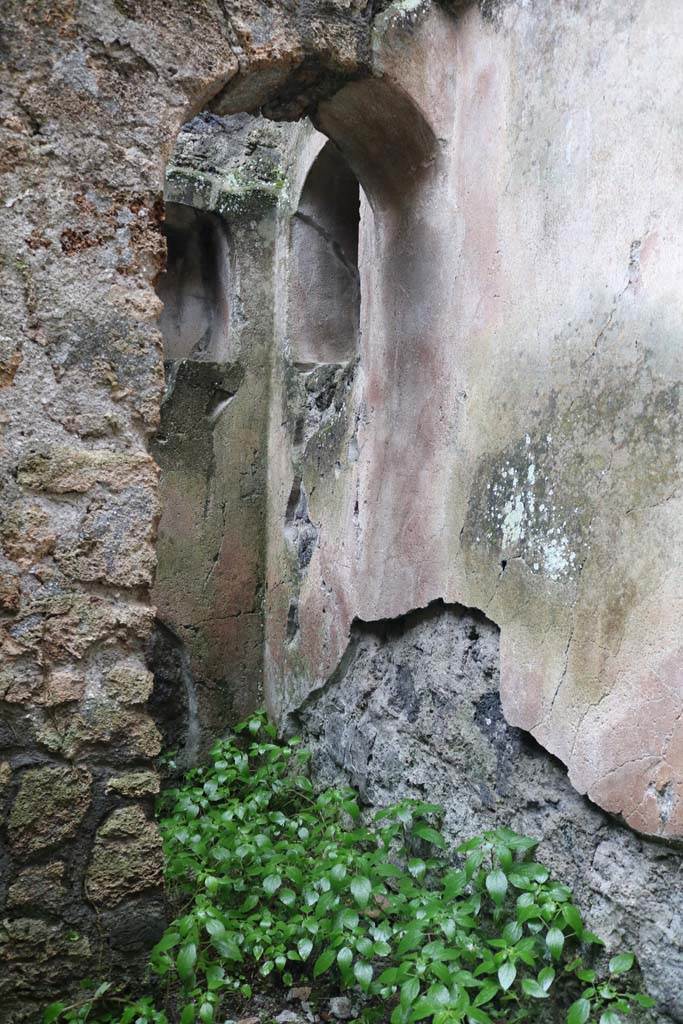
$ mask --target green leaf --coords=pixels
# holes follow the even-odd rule
[[[460,870],[458,871],[449,871],[444,878],[443,884],[444,896],[446,900],[451,900],[460,895],[464,890],[467,882],[464,871]]]
[[[510,921],[503,930],[502,937],[508,945],[518,942],[522,937],[523,931],[521,923],[514,921]]]
[[[342,802],[342,806],[352,819],[353,821],[357,821],[360,816],[360,811],[357,803],[355,799]]]
[[[187,1004],[182,1011],[180,1018],[180,1024],[194,1024],[196,1017],[196,1009],[194,1004]]]
[[[317,959],[315,962],[313,972],[313,977],[317,978],[328,970],[335,960],[337,955],[335,950],[328,947]]]
[[[385,878],[391,877],[400,878],[403,876],[403,872],[393,864],[389,863],[379,863],[374,866],[375,873],[380,877]]]
[[[348,968],[351,964],[353,957],[352,951],[348,946],[344,946],[337,952],[337,961],[341,968]]]
[[[176,931],[166,931],[158,943],[153,947],[151,955],[152,956],[166,952],[180,942],[181,935]]]
[[[464,870],[467,882],[471,880],[483,861],[483,852],[480,850],[475,850],[466,859]]]
[[[586,1024],[590,1016],[591,1009],[591,1005],[590,1001],[584,998],[580,998],[573,1003],[570,1007],[567,1015],[566,1024]]]
[[[380,975],[378,980],[381,985],[388,986],[392,986],[396,984],[398,980],[398,970],[395,966],[387,969]]]
[[[486,887],[492,899],[497,906],[501,906],[504,900],[508,886],[508,881],[506,876],[502,870],[498,869],[489,873],[486,877]]]
[[[610,1010],[608,1010],[601,1014],[599,1024],[621,1024],[621,1018],[618,1014]]]
[[[533,998],[542,999],[548,998],[548,991],[534,979],[524,978],[522,981],[522,991],[527,995]]]
[[[517,918],[520,924],[524,924],[528,921],[537,919],[541,917],[541,911],[539,907],[533,904],[530,905],[518,906],[517,911]]]
[[[413,924],[407,928],[404,935],[397,948],[397,953],[399,957],[406,953],[416,949],[421,944],[423,937],[423,930],[421,925],[417,924]]]
[[[408,871],[413,878],[420,879],[426,874],[426,865],[424,861],[418,858],[414,858],[408,861]]]
[[[373,973],[373,969],[371,965],[364,961],[357,961],[354,965],[353,972],[355,977],[363,991],[367,991],[369,988],[372,981]]]
[[[63,1002],[53,1002],[44,1010],[43,1017],[43,1024],[52,1024],[53,1021],[57,1020],[61,1013],[66,1008],[66,1004]]]
[[[487,1003],[496,995],[499,989],[499,985],[492,981],[486,981],[477,995],[474,1000],[474,1006],[481,1006]]]
[[[214,1008],[212,1004],[208,1002],[203,1002],[200,1007],[199,1012],[199,1020],[204,1024],[212,1024],[214,1017]]]
[[[501,987],[505,992],[512,986],[517,974],[517,970],[514,964],[508,961],[502,964],[498,969],[497,975]]]
[[[189,943],[181,948],[176,959],[176,969],[181,980],[184,982],[188,980],[192,977],[197,958],[197,951],[195,943]]]
[[[364,907],[368,904],[372,891],[372,886],[370,880],[364,876],[355,876],[351,881],[350,887],[353,896],[356,902],[359,906]]]
[[[411,978],[402,984],[400,992],[400,1003],[405,1009],[414,1003],[420,992],[420,984],[419,980],[415,978]]]
[[[219,989],[222,987],[225,974],[224,968],[218,964],[211,964],[206,969],[205,974],[207,987],[209,991],[214,991]]]
[[[428,999],[437,1005],[442,1006],[446,1006],[450,1001],[450,994],[447,988],[442,984],[435,984],[430,987],[427,996]]]
[[[609,972],[613,975],[620,975],[628,972],[634,965],[635,958],[633,953],[626,952],[618,954],[611,958],[609,962]]]
[[[475,849],[479,849],[485,840],[480,836],[475,836],[461,843],[457,848],[457,852],[461,854],[468,853]]]
[[[555,979],[555,971],[552,967],[548,966],[541,970],[538,976],[538,982],[547,992]]]
[[[567,904],[562,907],[562,915],[565,921],[574,932],[578,938],[582,937],[584,929],[582,918],[578,909],[572,904]]]
[[[313,948],[313,942],[307,938],[303,938],[298,941],[297,945],[297,949],[302,960],[303,961],[307,960]]]
[[[344,908],[339,915],[339,919],[340,927],[350,930],[354,930],[358,925],[359,921],[358,914],[349,908]]]
[[[469,1024],[492,1024],[492,1019],[488,1014],[479,1008],[469,1007],[466,1012]]]
[[[282,883],[282,879],[280,875],[272,874],[263,879],[263,888],[268,895],[273,895],[280,887]]]
[[[442,849],[446,847],[445,841],[442,835],[436,830],[429,826],[420,824],[415,826],[413,829],[413,833],[424,840]]]
[[[564,945],[565,939],[564,935],[559,928],[553,927],[548,932],[546,936],[546,945],[554,960],[558,960],[561,956]]]
[[[532,862],[515,863],[512,870],[509,875],[509,882],[519,888],[525,888],[529,882],[544,882],[548,879],[549,875],[548,869],[540,864]]]
[[[234,939],[221,936],[214,936],[211,941],[212,945],[223,958],[233,961],[241,961],[243,958],[240,949]]]

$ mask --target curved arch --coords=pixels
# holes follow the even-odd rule
[[[386,79],[370,78],[349,83],[331,99],[320,104],[314,122],[317,128],[334,141],[359,179],[373,206],[395,204],[414,190],[436,163],[439,152],[438,140],[431,126],[415,102],[402,88]]]

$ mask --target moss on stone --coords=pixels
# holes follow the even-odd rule
[[[50,765],[27,769],[22,775],[17,794],[9,816],[8,829],[12,848],[18,856],[27,856],[56,845],[75,835],[91,803],[91,788],[92,778],[87,769],[60,765]]]
[[[142,809],[138,805],[116,809],[104,823],[98,831],[86,877],[86,890],[89,898],[97,905],[115,905],[136,894],[161,885],[163,863],[161,839],[155,823],[147,819]]]
[[[159,777],[155,772],[147,770],[127,772],[108,780],[106,787],[107,792],[116,792],[125,797],[138,798],[158,794],[160,787]]]

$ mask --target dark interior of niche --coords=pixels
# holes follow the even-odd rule
[[[323,148],[310,169],[301,196],[298,208],[292,220],[289,305],[289,332],[294,361],[305,369],[323,363],[344,362],[354,357],[357,349],[360,319],[360,282],[358,260],[360,212],[360,187],[356,177],[335,145],[329,141]]]
[[[167,245],[167,265],[157,284],[157,292],[164,304],[160,325],[164,341],[164,359],[171,362],[186,359],[221,361],[228,355],[229,316],[230,255],[228,234],[224,222],[217,215],[178,203],[167,203],[166,208],[165,233]]]

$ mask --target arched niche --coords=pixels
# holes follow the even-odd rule
[[[354,357],[357,349],[360,317],[360,291],[358,256],[360,193],[358,180],[333,142],[328,142],[319,153],[306,178],[297,209],[292,218],[290,239],[289,314],[288,332],[294,363],[305,367],[346,361]]]
[[[219,362],[226,358],[228,351],[229,320],[230,252],[226,226],[218,215],[186,205],[171,202],[166,205],[165,231],[167,242],[167,267],[157,286],[158,293],[164,304],[160,325],[164,341],[164,357],[168,362],[188,359]]]
[[[415,191],[434,167],[439,154],[438,141],[433,129],[413,99],[396,83],[388,80],[370,78],[349,83],[329,100],[320,103],[314,120],[317,129],[333,140],[356,175],[373,208],[398,207]]]

